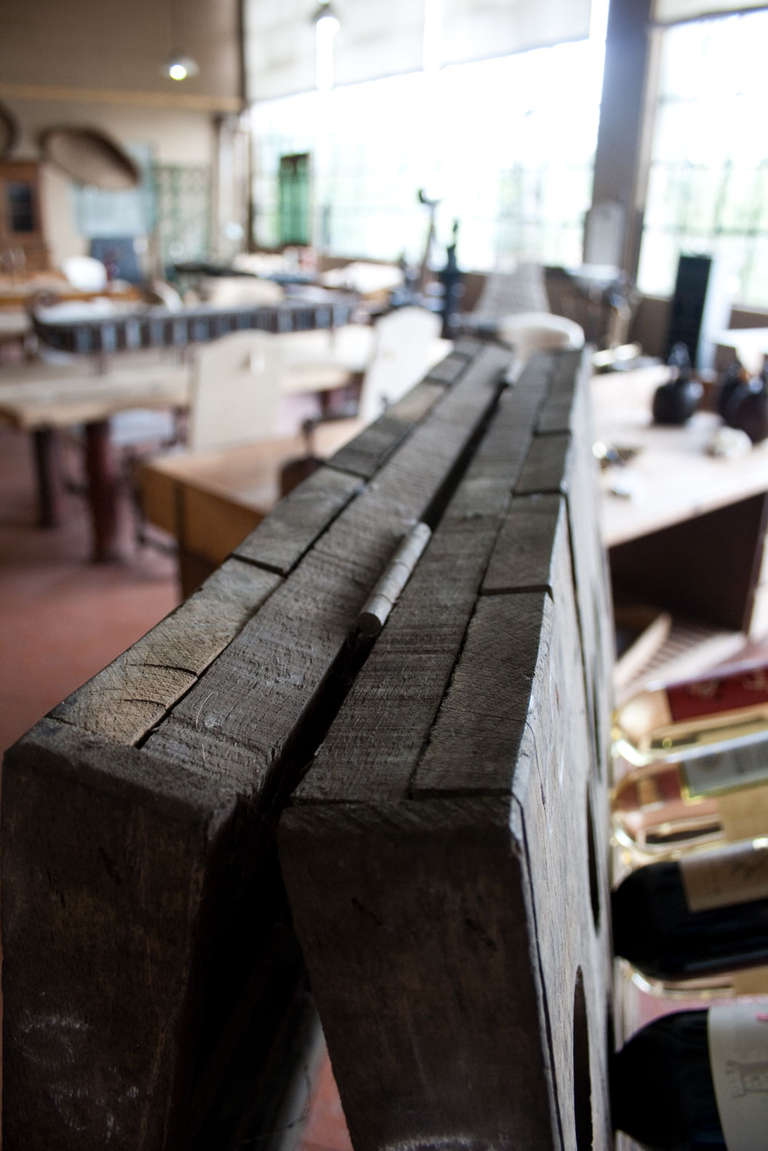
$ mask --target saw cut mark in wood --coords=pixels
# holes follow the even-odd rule
[[[124,744],[137,744],[198,679],[280,583],[280,577],[257,569],[232,558],[224,564],[187,600],[111,664],[53,709],[52,715],[57,719]]]
[[[372,478],[398,447],[402,444],[418,422],[424,418],[438,400],[444,395],[445,389],[440,383],[425,380],[409,392],[352,440],[337,451],[331,459],[332,466],[365,479]]]
[[[320,468],[278,503],[273,511],[234,551],[237,558],[250,561],[282,575],[287,575],[337,515],[362,488],[362,480],[346,475],[326,466]]]

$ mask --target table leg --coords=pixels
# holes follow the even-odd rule
[[[44,528],[54,528],[58,526],[60,518],[60,478],[58,470],[58,442],[55,429],[46,427],[33,430],[33,447],[37,489],[38,511],[38,525]]]
[[[109,420],[89,422],[85,427],[86,445],[86,467],[93,536],[93,547],[92,558],[94,562],[105,562],[114,558],[114,549],[117,521],[117,484],[110,438]]]

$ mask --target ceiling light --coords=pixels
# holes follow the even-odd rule
[[[189,56],[177,55],[170,58],[165,69],[167,76],[174,81],[180,82],[188,78],[194,77],[200,71],[197,62]]]
[[[312,17],[315,30],[315,69],[316,87],[321,92],[330,92],[333,87],[335,67],[335,40],[340,27],[340,20],[329,0],[321,0]]]
[[[334,31],[338,30],[340,26],[340,20],[336,11],[329,0],[321,0],[312,17],[312,22],[316,25],[325,24],[328,26],[333,25]]]

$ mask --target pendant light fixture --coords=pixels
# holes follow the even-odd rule
[[[182,82],[187,79],[196,76],[199,72],[199,67],[195,59],[182,52],[172,51],[163,68],[163,74],[175,82]],[[174,49],[178,46],[177,26],[174,0],[168,0],[168,42]]]
[[[316,88],[321,91],[330,91],[334,82],[335,60],[335,40],[341,24],[337,11],[329,0],[321,0],[311,18],[315,28],[315,56]]]

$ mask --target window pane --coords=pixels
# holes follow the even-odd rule
[[[254,151],[255,239],[266,247],[277,243],[276,188],[279,156],[304,151],[312,155],[313,236],[336,253],[396,260],[403,253],[411,263],[422,259],[429,214],[416,198],[420,188],[441,201],[437,216],[437,242],[448,244],[453,218],[460,220],[458,257],[463,267],[482,269],[525,257],[561,264],[580,263],[584,214],[589,205],[602,78],[603,41],[599,38],[482,62],[445,68],[433,75],[421,72],[257,105],[253,111]]]
[[[667,295],[673,291],[678,253],[687,249],[715,255],[726,264],[726,274],[733,277],[735,301],[758,305],[768,304],[762,275],[755,268],[756,239],[768,230],[768,137],[765,132],[766,107],[763,57],[768,29],[768,11],[675,27],[664,32],[660,90],[655,126],[638,282],[642,291]]]

